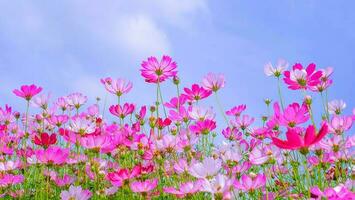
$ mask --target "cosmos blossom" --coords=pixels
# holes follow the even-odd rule
[[[244,110],[246,109],[246,105],[245,104],[241,104],[241,105],[236,106],[231,109],[227,111],[226,112],[227,115],[232,116],[239,117]]]
[[[200,191],[202,187],[203,182],[202,180],[198,180],[194,182],[190,182],[182,183],[178,188],[170,187],[166,187],[162,190],[164,190],[164,192],[172,194],[179,198],[183,198],[187,196],[192,195]]]
[[[62,191],[60,195],[61,199],[64,200],[87,200],[91,198],[92,194],[89,190],[83,190],[81,186],[75,186],[71,185],[68,191]]]
[[[206,119],[208,120],[200,121],[196,122],[196,124],[190,126],[190,130],[195,133],[198,134],[203,134],[205,135],[209,133],[216,128],[216,122],[212,120]]]
[[[244,174],[239,181],[237,179],[234,183],[234,187],[243,191],[246,192],[258,189],[266,184],[266,177],[264,174],[260,174],[256,175],[254,174],[251,176]]]
[[[264,72],[267,76],[271,76],[280,77],[282,74],[287,68],[289,64],[288,64],[286,60],[282,59],[279,59],[277,62],[277,63],[274,67],[271,62],[268,62],[264,67]]]
[[[183,95],[191,102],[198,101],[203,99],[206,98],[212,94],[212,91],[208,90],[205,89],[197,84],[193,84],[191,88],[184,88],[185,93]]]
[[[217,74],[209,73],[203,78],[202,83],[202,85],[205,89],[210,91],[217,92],[217,91],[225,86],[225,80],[224,75],[220,74]]]
[[[66,161],[69,155],[69,149],[63,149],[59,147],[53,146],[52,146],[48,148],[43,150],[44,149],[39,149],[35,151],[35,154],[39,162],[44,163],[56,164],[57,165],[64,164]]]
[[[295,128],[288,128],[287,132],[286,133],[287,140],[280,140],[279,138],[273,137],[272,140],[274,144],[278,147],[282,149],[296,149],[307,148],[312,145],[318,143],[328,132],[328,126],[325,122],[318,133],[316,133],[315,127],[312,125],[308,126],[305,133],[303,139],[300,135],[300,130]]]
[[[284,74],[285,78],[284,79],[285,83],[287,84],[289,89],[296,90],[301,89],[305,89],[305,90],[315,86],[320,83],[320,79],[322,76],[322,71],[316,71],[316,65],[313,63],[309,64],[304,70],[303,66],[299,63],[297,63],[293,66],[291,71],[285,71]]]
[[[42,91],[42,88],[37,86],[33,84],[31,85],[22,85],[20,88],[20,90],[17,89],[13,90],[13,92],[16,96],[21,97],[28,101],[29,101],[33,98],[32,97],[36,95]]]
[[[125,103],[123,106],[119,105],[114,105],[110,106],[109,110],[111,114],[112,114],[118,117],[123,119],[124,118],[128,115],[132,114],[135,108],[135,105],[133,104]]]
[[[56,134],[54,134],[54,133],[50,135],[47,133],[42,133],[38,136],[37,134],[34,138],[34,143],[40,146],[42,146],[46,148],[51,145],[55,144],[57,141]]]
[[[123,95],[129,93],[133,86],[132,82],[128,81],[124,79],[118,78],[119,79],[104,78],[106,79],[101,79],[101,83],[104,84],[106,90],[111,93],[116,95],[119,97]]]
[[[133,192],[140,193],[147,193],[153,190],[157,187],[158,183],[158,179],[153,179],[149,180],[149,179],[145,181],[136,181],[131,183],[130,186],[130,187]]]
[[[156,57],[150,57],[145,61],[143,61],[141,65],[142,67],[140,71],[141,71],[141,75],[144,77],[146,82],[151,83],[159,83],[163,82],[167,79],[173,77],[177,75],[177,71],[176,70],[177,66],[176,62],[172,60],[171,56],[164,55],[159,63]]]

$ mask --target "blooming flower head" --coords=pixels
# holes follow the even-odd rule
[[[353,120],[351,116],[343,116],[335,115],[332,119],[329,125],[329,130],[332,134],[333,133],[340,135],[351,128]]]
[[[81,117],[75,117],[71,122],[69,128],[69,130],[75,132],[75,133],[79,133],[81,135],[92,133],[95,131],[95,124],[91,121],[85,118]]]
[[[309,64],[305,70],[302,65],[300,63],[296,63],[293,67],[293,70],[284,72],[285,77],[284,80],[286,84],[287,84],[289,89],[295,90],[302,89],[308,89],[311,87],[315,86],[320,83],[320,79],[322,76],[322,71],[316,71],[316,65],[313,63]]]
[[[92,193],[88,190],[83,190],[81,186],[75,186],[71,185],[68,191],[62,191],[60,195],[61,199],[64,200],[89,200],[92,195]]]
[[[65,163],[69,155],[69,149],[63,149],[59,147],[49,147],[49,148],[42,150],[44,149],[39,149],[35,151],[35,154],[39,162],[40,161],[41,163],[50,164],[54,164],[59,165]]]
[[[80,93],[76,92],[77,93],[73,93],[67,96],[67,101],[69,105],[75,107],[77,109],[78,109],[84,104],[87,102],[87,97]]]
[[[125,103],[123,106],[119,105],[112,105],[109,109],[110,113],[118,117],[123,119],[124,118],[128,115],[133,113],[134,109],[135,109],[135,105],[133,104]]]
[[[46,95],[47,94],[42,94],[38,96],[33,99],[31,103],[33,106],[41,108],[45,110],[48,108],[48,103],[50,96],[50,94]]]
[[[301,138],[300,133],[300,129],[294,128],[288,128],[288,130],[286,133],[287,140],[285,141],[275,137],[272,138],[273,143],[278,147],[282,149],[302,149],[300,150],[306,149],[310,146],[319,142],[328,132],[328,125],[324,122],[318,134],[316,134],[316,131],[314,126],[312,125],[308,126],[308,127],[303,138]]]
[[[54,133],[50,135],[47,133],[42,133],[38,136],[37,134],[34,138],[34,142],[36,145],[43,146],[45,148],[46,148],[51,145],[55,144],[57,141],[56,134],[54,134]]]
[[[249,176],[245,174],[241,177],[240,181],[236,180],[234,183],[234,187],[243,191],[246,192],[252,191],[257,189],[265,185],[266,183],[266,176],[263,174],[257,174],[259,175],[252,174]]]
[[[162,190],[164,190],[164,192],[172,194],[179,198],[184,198],[184,197],[192,195],[198,192],[199,192],[202,187],[203,182],[202,180],[198,180],[194,182],[190,182],[182,183],[177,189],[173,187],[166,187]]]
[[[183,94],[189,101],[190,102],[198,101],[202,99],[206,98],[211,95],[212,91],[208,90],[205,89],[197,84],[193,84],[191,88],[184,88],[185,93]]]
[[[21,97],[29,101],[33,98],[32,97],[36,95],[42,91],[42,88],[37,86],[33,84],[31,85],[22,85],[19,91],[18,89],[13,90],[13,92],[16,96]]]
[[[224,75],[220,74],[217,74],[209,73],[203,78],[202,82],[202,86],[207,90],[211,91],[216,92],[221,88],[223,88],[225,84],[225,80]]]
[[[295,127],[295,126],[306,122],[309,120],[309,116],[308,109],[306,104],[302,104],[301,106],[297,103],[290,104],[281,114],[280,108],[278,103],[277,102],[274,104],[274,108],[275,116],[278,120],[280,124],[286,126],[291,127]]]
[[[244,110],[246,109],[246,105],[244,104],[236,106],[231,109],[227,111],[226,112],[227,115],[232,116],[239,117]]]
[[[108,136],[104,135],[87,135],[89,136],[82,137],[80,140],[81,145],[85,148],[90,149],[97,150],[97,151],[101,149],[101,148],[105,148],[111,145],[112,144],[110,139]]]
[[[239,117],[238,117],[234,120],[231,121],[231,124],[236,127],[243,130],[247,129],[254,121],[255,120],[254,118],[249,116],[250,115],[244,115]]]
[[[334,100],[328,103],[328,105],[329,112],[330,114],[334,114],[338,115],[342,113],[341,112],[346,108],[346,103],[342,100]]]
[[[0,176],[0,187],[5,187],[9,186],[16,185],[23,182],[24,180],[24,176],[22,175],[5,174],[4,174],[3,176]]]
[[[164,55],[159,63],[156,57],[149,57],[147,61],[143,61],[141,65],[142,67],[140,71],[141,71],[141,75],[144,77],[146,82],[151,83],[159,83],[164,81],[169,78],[176,76],[177,72],[176,70],[177,66],[176,62],[172,60],[173,59],[169,56]]]
[[[267,76],[271,76],[280,77],[282,73],[286,70],[289,64],[288,64],[286,60],[280,59],[279,59],[275,67],[269,61],[264,67],[264,72]]]
[[[136,181],[131,183],[130,186],[130,187],[133,192],[140,193],[147,193],[153,190],[157,187],[158,181],[158,179],[154,179],[150,180],[149,179],[145,181]]]
[[[202,121],[198,121],[193,125],[190,126],[190,130],[194,133],[198,134],[202,134],[206,135],[216,128],[216,122],[212,120],[207,119],[207,120]]]
[[[219,159],[215,159],[211,157],[206,157],[202,162],[198,162],[191,165],[189,169],[189,174],[197,178],[210,178],[218,174],[218,173],[221,168],[221,162]]]
[[[207,119],[209,120],[213,120],[215,116],[215,114],[212,109],[212,107],[210,108],[208,108],[200,106],[191,106],[193,107],[189,107],[189,111],[188,112],[190,116],[192,119],[202,121]]]
[[[107,91],[118,96],[119,97],[123,95],[123,94],[127,94],[132,88],[133,85],[132,82],[128,81],[125,80],[120,78],[116,79],[107,78],[105,79],[101,79],[101,83],[103,83]]]

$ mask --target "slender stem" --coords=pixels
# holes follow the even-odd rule
[[[329,114],[327,109],[327,105],[326,107],[324,100],[323,92],[320,92],[322,100],[322,104],[325,111],[325,113],[328,123],[329,121]]]
[[[281,89],[280,77],[277,77],[278,81],[278,93],[281,105],[282,110],[284,110],[284,105],[282,96]]]
[[[105,115],[106,106],[107,102],[107,94],[108,96],[107,92],[105,95],[103,108],[102,115],[102,119],[104,119]]]
[[[224,111],[223,107],[219,100],[217,92],[215,92],[215,95],[217,103],[221,113],[222,113],[222,115],[227,125],[228,127],[229,125],[229,123]]]
[[[309,171],[307,165],[307,157],[308,156],[304,155],[305,159],[304,163],[303,161],[304,166],[304,170],[306,174],[306,179],[308,183],[308,188],[306,185],[305,187],[308,193],[308,198],[312,197],[311,196],[310,192],[310,188],[312,185],[312,184]]]
[[[163,99],[161,90],[159,81],[158,84],[158,90],[160,98],[160,99],[163,109],[165,117],[166,119],[167,117],[166,109],[165,108]]]

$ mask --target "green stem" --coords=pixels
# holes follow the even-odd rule
[[[224,111],[223,107],[219,100],[218,96],[217,91],[215,93],[216,101],[220,110],[220,112],[221,112],[224,119],[228,127],[229,127],[229,123]]]
[[[278,93],[281,105],[282,110],[284,110],[283,97],[282,99],[281,86],[280,79],[281,78],[277,77],[278,81]]]

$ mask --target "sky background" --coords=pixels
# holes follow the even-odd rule
[[[123,99],[128,102],[135,102],[139,105],[154,102],[155,85],[145,83],[139,72],[140,62],[150,56],[171,55],[177,63],[183,86],[189,86],[193,83],[200,83],[203,76],[209,72],[222,73],[226,76],[226,86],[219,94],[226,109],[244,102],[248,107],[247,113],[259,117],[267,111],[263,102],[263,98],[277,99],[276,80],[265,76],[263,72],[263,65],[270,61],[274,64],[278,58],[285,58],[291,65],[298,61],[305,65],[314,61],[318,68],[332,66],[335,70],[333,75],[334,83],[329,92],[329,99],[343,99],[347,104],[346,114],[350,114],[354,105],[355,83],[354,79],[355,71],[355,13],[353,9],[355,5],[353,1],[307,0],[251,1],[232,0],[228,1],[188,0],[166,0],[64,1],[12,1],[0,0],[0,105],[7,103],[19,109],[24,108],[24,101],[14,96],[11,91],[23,84],[36,84],[43,87],[45,93],[51,92],[53,99],[77,91],[87,94],[92,104],[96,96],[104,97],[105,91],[98,79],[109,76],[114,78],[121,77],[131,80],[134,84],[132,92]],[[302,96],[299,92],[289,91],[283,85],[282,89],[288,103],[301,100]],[[165,82],[163,88],[165,101],[175,94],[175,87],[169,82]],[[318,94],[312,94],[318,104],[316,111],[322,110]],[[215,106],[214,97],[204,103]],[[109,101],[114,102],[115,98],[110,96]],[[223,123],[219,115],[218,122]]]

